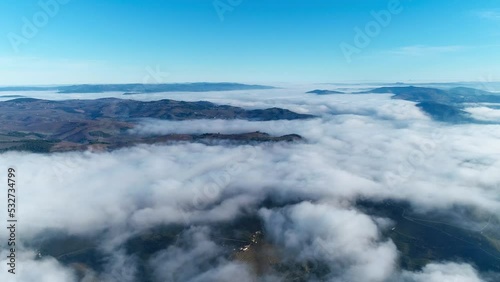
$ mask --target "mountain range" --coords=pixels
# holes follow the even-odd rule
[[[188,141],[231,140],[240,142],[289,141],[294,141],[302,139],[297,135],[289,135],[273,137],[265,133],[259,132],[236,134],[218,134],[207,129],[206,134],[172,134],[160,136],[141,136],[129,134],[129,130],[135,127],[138,122],[145,118],[150,118],[175,121],[201,119],[234,119],[259,121],[309,119],[311,115],[299,114],[282,108],[257,109],[247,110],[242,108],[201,101],[197,102],[188,102],[169,100],[163,100],[148,102],[110,98],[91,100],[75,100],[53,101],[28,98],[20,98],[0,103],[0,121],[3,125],[0,131],[0,150],[26,150],[36,152],[46,152],[76,150],[84,150],[89,148],[112,149],[143,143],[154,143],[172,141]]]
[[[122,92],[126,95],[146,93],[167,92],[199,92],[222,91],[245,90],[257,90],[272,89],[275,87],[259,85],[252,85],[236,83],[229,83],[225,82],[221,83],[214,83],[201,82],[197,83],[182,83],[160,84],[89,84],[77,85],[55,86],[22,86],[0,87],[0,92],[5,91],[56,91],[63,94],[74,93],[93,93],[116,92]]]
[[[480,103],[491,103],[496,104],[500,103],[500,94],[490,92],[482,90],[466,87],[456,87],[448,89],[408,86],[397,86],[395,87],[382,87],[360,92],[350,93],[354,95],[365,94],[393,94],[392,99],[405,100],[415,102],[417,107],[435,120],[444,122],[455,123],[489,123],[484,121],[475,120],[468,112],[464,111],[465,107]],[[307,92],[319,95],[338,94],[342,94],[342,92],[329,90],[315,90]]]

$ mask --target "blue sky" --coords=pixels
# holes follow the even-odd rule
[[[105,0],[1,0],[0,5],[0,85],[91,83],[223,81],[269,83],[286,82],[292,83],[372,81],[471,81],[500,80],[500,0],[471,1],[467,0],[316,0]],[[374,13],[382,15],[378,21]],[[41,3],[51,4],[46,9]],[[360,44],[360,37],[367,39]]]

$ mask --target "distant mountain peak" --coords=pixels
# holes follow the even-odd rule
[[[246,84],[227,82],[218,83],[204,82],[195,82],[191,83],[180,83],[158,84],[140,84],[136,83],[126,84],[82,84],[62,86],[38,87],[0,87],[0,91],[57,91],[60,93],[92,93],[115,92],[125,92],[127,95],[149,93],[166,92],[199,92],[222,91],[247,90],[258,90],[273,89],[274,87],[270,86]]]
[[[327,90],[315,89],[317,90],[313,90],[305,93],[311,94],[322,95],[339,94],[344,94],[344,92],[331,90]]]

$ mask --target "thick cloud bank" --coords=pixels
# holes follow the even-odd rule
[[[391,276],[394,270],[397,253],[395,245],[390,241],[382,241],[376,224],[371,218],[354,210],[344,209],[325,204],[315,204],[305,202],[288,208],[275,211],[265,209],[260,210],[271,238],[286,249],[291,252],[290,256],[298,260],[319,260],[329,265],[332,273],[328,275],[331,280],[336,281],[384,281]]]
[[[431,261],[421,270],[404,270],[399,268],[400,251],[386,233],[398,225],[388,219],[363,212],[355,204],[359,198],[380,201],[386,199],[406,201],[424,218],[435,211],[450,213],[458,207],[473,212],[469,217],[447,218],[445,223],[483,232],[496,232],[500,211],[500,144],[500,126],[472,124],[458,125],[436,123],[423,114],[411,102],[392,100],[386,95],[348,95],[312,96],[299,90],[269,90],[272,95],[263,100],[256,93],[183,94],[186,100],[206,100],[250,107],[282,107],[319,116],[312,120],[267,122],[221,121],[166,122],[145,120],[135,131],[144,134],[220,132],[234,133],[260,130],[278,135],[296,133],[307,139],[301,143],[267,143],[258,145],[204,144],[143,145],[111,152],[77,152],[46,155],[11,152],[0,154],[3,172],[11,165],[17,169],[19,208],[18,258],[19,272],[13,280],[6,267],[7,246],[2,245],[0,281],[141,281],[139,257],[126,252],[125,241],[156,226],[184,226],[179,235],[147,260],[147,267],[155,281],[236,281],[287,281],[283,274],[270,272],[258,277],[250,266],[233,258],[230,252],[216,240],[217,224],[230,222],[246,214],[254,214],[262,221],[266,240],[279,248],[281,259],[293,265],[312,261],[328,271],[322,277],[310,276],[309,281],[321,280],[350,282],[405,281],[411,282],[430,281],[493,281],[494,273],[482,273],[468,262]],[[100,270],[62,264],[50,256],[37,257],[37,250],[30,247],[30,242],[53,232],[99,239],[97,249],[107,257]],[[7,242],[6,232],[1,232],[0,242]],[[6,203],[6,194],[1,193],[0,201]],[[263,204],[270,200],[275,203],[272,207]],[[0,178],[6,184],[6,174]]]
[[[476,270],[469,265],[465,264],[452,263],[438,264],[433,263],[426,266],[421,272],[417,272],[413,273],[405,271],[402,275],[402,281],[415,282],[481,282],[482,280],[479,276]]]

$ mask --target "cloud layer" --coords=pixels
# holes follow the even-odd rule
[[[294,133],[304,136],[307,142],[288,144],[235,145],[223,144],[209,146],[201,144],[143,145],[111,152],[62,153],[47,155],[38,155],[16,152],[3,153],[0,157],[4,172],[10,164],[18,171],[20,234],[21,243],[27,243],[50,230],[81,236],[101,236],[102,240],[98,248],[109,257],[104,272],[76,273],[73,267],[63,265],[51,258],[35,259],[35,250],[26,250],[26,255],[19,256],[20,273],[16,281],[29,281],[34,275],[43,281],[91,281],[97,279],[108,281],[137,281],[138,259],[125,253],[123,245],[128,238],[159,225],[181,225],[186,227],[176,242],[160,250],[148,262],[156,281],[234,281],[234,276],[243,281],[255,281],[256,277],[249,266],[231,259],[226,250],[213,240],[214,224],[229,222],[245,214],[254,213],[264,222],[266,238],[282,250],[284,260],[295,263],[312,260],[327,266],[330,271],[326,277],[332,281],[486,281],[488,275],[480,273],[467,263],[447,262],[432,262],[419,271],[400,270],[398,266],[399,253],[394,243],[382,234],[395,224],[387,219],[374,217],[357,209],[354,203],[359,198],[376,200],[391,199],[408,201],[422,216],[431,211],[448,211],[458,206],[476,210],[474,221],[463,220],[463,226],[478,229],[500,214],[500,156],[499,125],[451,125],[436,123],[422,113],[411,102],[392,100],[386,95],[349,95],[311,96],[297,90],[277,90],[276,95],[265,99],[259,98],[256,92],[238,93],[184,94],[187,100],[208,100],[253,108],[278,106],[319,116],[313,120],[268,122],[218,121],[171,122],[146,120],[135,130],[141,134],[190,133],[211,132],[234,133],[258,130],[276,135]],[[270,273],[262,280],[279,281],[280,273]],[[2,281],[10,280],[3,261],[0,276]],[[270,199],[283,206],[263,207],[263,202]],[[5,242],[5,234],[1,233],[0,241]],[[7,201],[2,193],[0,201]]]

